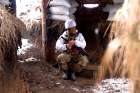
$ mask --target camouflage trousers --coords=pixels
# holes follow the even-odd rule
[[[65,52],[60,54],[57,56],[57,61],[60,65],[62,69],[62,70],[66,70],[71,69],[76,72],[80,72],[83,68],[87,66],[87,63],[89,63],[87,56],[79,55],[72,55]]]

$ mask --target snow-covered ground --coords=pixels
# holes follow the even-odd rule
[[[27,29],[31,29],[31,27],[34,23],[35,22],[39,23],[38,22],[40,21],[41,17],[41,0],[16,0],[16,16],[23,21],[26,25]]]
[[[17,55],[21,55],[26,53],[26,52],[29,48],[33,47],[33,44],[30,43],[28,39],[22,39],[22,47],[17,50]]]
[[[117,79],[108,79],[104,80],[93,89],[94,93],[130,93],[132,90],[132,82],[130,80],[126,79],[119,78]]]
[[[98,84],[97,84],[93,86],[89,86],[83,85],[83,88],[82,88],[78,86],[72,85],[69,87],[65,86],[59,82],[55,83],[60,87],[58,88],[65,89],[69,89],[75,91],[77,93],[133,93],[131,92],[132,90],[132,82],[130,80],[121,78],[116,78],[118,79],[113,78],[111,79],[106,79],[100,82],[102,83]]]
[[[40,11],[41,5],[41,0],[17,0],[16,4],[17,6],[16,10],[17,8],[16,12],[17,10],[17,15],[16,13],[17,17],[18,17],[24,21],[35,20],[36,20],[40,19],[41,15],[41,9]]]

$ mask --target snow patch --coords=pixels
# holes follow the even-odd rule
[[[16,16],[23,21],[26,25],[27,29],[30,29],[31,27],[34,23],[35,22],[39,23],[40,22],[42,13],[41,12],[41,0],[16,0],[16,7],[17,5],[16,12],[17,10],[16,15]]]
[[[26,53],[26,52],[29,48],[33,47],[33,44],[29,43],[29,40],[27,39],[22,39],[22,44],[21,49],[20,47],[17,51],[17,55],[21,55]]]
[[[130,80],[126,79],[119,78],[117,79],[108,79],[104,80],[99,84],[92,89],[93,92],[96,93],[130,93],[131,89],[132,91],[132,85],[131,87],[132,84]]]
[[[71,89],[75,91],[80,93],[80,90],[79,89],[75,87],[71,87]]]

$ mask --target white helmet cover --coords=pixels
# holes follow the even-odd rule
[[[69,19],[65,21],[65,29],[72,28],[72,27],[76,27],[76,23],[74,19]]]

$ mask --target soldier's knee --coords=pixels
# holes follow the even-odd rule
[[[81,65],[79,64],[75,64],[72,66],[72,70],[76,72],[81,72],[82,70]]]
[[[71,56],[65,53],[61,53],[61,54],[57,56],[57,62],[61,62],[59,63],[65,62],[69,62],[71,58],[69,57]]]
[[[82,66],[86,66],[89,62],[88,58],[86,57],[88,56],[81,56],[79,61],[78,64]]]

